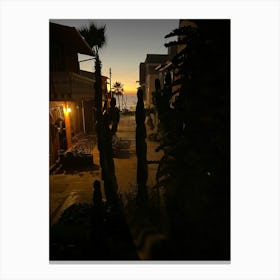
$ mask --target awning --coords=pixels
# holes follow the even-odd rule
[[[72,46],[76,49],[77,53],[85,54],[87,55],[94,56],[92,49],[76,29],[73,27],[66,26],[57,24],[50,22],[50,42],[54,41],[57,42],[61,42],[64,44],[68,44]]]

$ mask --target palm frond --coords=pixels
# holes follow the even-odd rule
[[[100,48],[105,45],[106,42],[106,38],[105,34],[106,30],[106,25],[103,26],[98,28],[95,24],[94,22],[90,22],[90,25],[88,26],[83,26],[79,31],[81,35],[87,42],[92,48],[96,46],[99,48]]]

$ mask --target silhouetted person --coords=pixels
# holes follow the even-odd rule
[[[111,126],[111,133],[112,135],[116,134],[118,128],[118,124],[120,119],[120,112],[118,108],[116,106],[116,100],[113,96],[110,102],[110,107],[108,111],[108,115],[109,123]]]
[[[65,122],[62,118],[58,118],[55,123],[55,125],[57,128],[59,135],[59,139],[60,149],[65,150],[67,150],[67,144],[66,135]]]

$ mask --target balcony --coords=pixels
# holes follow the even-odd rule
[[[50,101],[58,101],[65,100],[69,101],[82,100],[80,99],[87,100],[93,100],[95,95],[94,84],[95,81],[91,79],[72,72],[50,72]]]

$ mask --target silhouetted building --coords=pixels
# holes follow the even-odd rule
[[[166,49],[168,49],[168,56],[166,60],[162,63],[157,66],[156,69],[158,72],[158,77],[160,81],[161,85],[162,88],[164,84],[164,80],[167,73],[170,73],[172,81],[176,81],[176,80],[180,79],[180,76],[175,76],[174,73],[174,68],[172,64],[173,59],[180,51],[184,49],[186,45],[185,44],[182,44],[178,45],[170,46]],[[193,21],[188,20],[180,19],[178,28],[190,26],[197,28],[197,24]],[[181,87],[177,85],[174,86],[173,84],[172,88],[173,92],[175,92]],[[175,39],[181,39],[184,37],[180,36],[179,38],[177,37],[172,37]],[[174,95],[171,102],[173,102],[174,98],[179,94],[175,95]],[[169,30],[168,34],[170,32],[173,30]]]
[[[76,134],[87,132],[94,132],[94,106],[94,80],[90,78],[81,75],[78,60],[78,53],[94,56],[92,50],[85,40],[81,36],[79,32],[74,27],[70,27],[52,23],[50,23],[49,35],[50,35],[49,49],[50,53],[50,73],[49,77],[50,85],[50,102],[49,106],[50,122],[50,164],[53,164],[59,157],[59,150],[64,150],[70,148],[72,141],[72,137]]]
[[[156,68],[158,65],[163,63],[167,60],[168,56],[167,54],[147,54],[145,62],[140,64],[139,69],[140,67],[139,75],[140,80],[140,84],[144,92],[144,99],[145,107],[150,107],[152,104],[152,93],[155,89],[154,82],[156,78],[159,78],[159,74]]]

